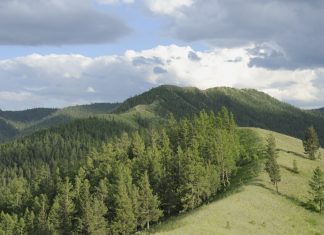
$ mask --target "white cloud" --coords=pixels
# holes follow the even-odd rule
[[[180,12],[181,8],[188,7],[192,5],[193,4],[193,0],[145,0],[147,5],[151,11],[160,14],[170,15],[179,16],[180,14]]]
[[[176,38],[189,42],[200,41],[216,47],[235,47],[245,45],[249,43],[254,43],[262,45],[269,42],[276,45],[280,48],[279,52],[276,48],[271,48],[268,53],[259,58],[256,58],[250,63],[256,66],[274,69],[318,68],[324,66],[324,47],[322,46],[324,39],[324,0],[312,0],[310,1],[300,0],[191,0],[174,1],[172,0],[147,0],[146,2],[149,9],[154,12],[167,16],[166,30],[165,34],[172,35]]]
[[[174,45],[160,46],[147,50],[139,51],[130,50],[119,56],[105,56],[92,58],[79,55],[33,55],[6,60],[0,60],[0,109],[18,109],[39,106],[64,106],[79,103],[121,101],[129,97],[142,92],[154,86],[165,84],[173,84],[183,86],[194,86],[204,89],[217,86],[225,86],[243,88],[255,88],[270,94],[279,99],[303,106],[324,105],[324,95],[319,91],[324,88],[324,82],[321,82],[324,74],[324,69],[282,70],[271,70],[263,68],[249,66],[251,56],[248,49],[254,46],[228,49],[214,49],[210,51],[195,51],[190,47],[181,47]]]
[[[6,101],[13,102],[11,101],[18,102],[22,102],[29,99],[33,98],[33,97],[32,93],[28,92],[14,92],[4,91],[0,91],[0,98],[1,102],[8,102]]]
[[[88,87],[87,90],[88,93],[94,93],[97,91],[92,87]]]

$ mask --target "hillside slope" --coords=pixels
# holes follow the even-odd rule
[[[324,234],[324,230],[323,215],[311,211],[302,206],[309,200],[308,187],[308,182],[314,169],[319,165],[324,170],[324,160],[311,161],[303,157],[303,153],[302,144],[300,140],[280,134],[272,132],[276,138],[279,155],[278,161],[281,167],[282,182],[279,185],[280,194],[276,193],[265,172],[248,184],[249,185],[242,186],[240,190],[225,198],[200,208],[187,214],[182,215],[169,220],[156,227],[152,233],[173,235],[178,234],[223,234],[230,235],[234,234],[243,235],[257,234],[261,235],[265,234],[270,235],[274,234],[278,235],[285,234]],[[293,159],[296,160],[300,171],[299,175],[291,172]],[[262,137],[266,137],[271,132],[259,129],[255,129]]]
[[[198,113],[202,110],[218,112],[222,106],[226,106],[234,114],[239,126],[256,127],[272,130],[299,138],[303,138],[305,129],[311,125],[314,125],[318,132],[322,144],[324,144],[324,115],[310,111],[302,110],[291,105],[281,102],[262,92],[250,89],[238,89],[222,87],[213,88],[205,90],[200,90],[196,88],[184,88],[173,86],[160,86],[142,94],[131,98],[127,100],[119,106],[115,112],[121,113],[139,105],[145,106],[149,109],[153,110],[159,115],[163,117],[170,113],[179,118],[186,116],[191,116]]]

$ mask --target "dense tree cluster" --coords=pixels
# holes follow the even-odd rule
[[[79,128],[67,128],[52,133],[42,132],[39,138],[34,137],[30,142],[18,141],[0,147],[0,153],[2,174],[0,184],[0,233],[13,234],[131,234],[141,229],[149,228],[151,224],[163,217],[190,210],[210,201],[220,192],[231,186],[232,178],[241,166],[255,162],[261,157],[262,147],[254,133],[248,130],[238,130],[233,115],[224,108],[217,114],[203,112],[191,119],[183,119],[178,121],[170,115],[165,125],[151,129],[140,130],[135,132],[128,128],[123,128],[116,123],[112,123],[105,129],[99,119],[92,123],[91,131],[81,132],[86,128],[81,122]],[[89,150],[92,145],[92,150],[86,157],[82,157],[87,151],[82,148]],[[117,137],[121,129],[125,131]],[[80,138],[83,134],[86,138]]]

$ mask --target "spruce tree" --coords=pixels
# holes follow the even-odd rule
[[[130,157],[133,158],[139,157],[143,155],[145,150],[145,146],[144,142],[142,138],[139,134],[138,132],[135,132],[132,137],[132,140],[130,148]]]
[[[318,150],[320,146],[319,143],[319,141],[315,128],[312,126],[308,128],[305,133],[305,137],[303,143],[304,148],[305,152],[309,157],[309,159],[314,160],[316,159],[316,153]]]
[[[206,185],[205,178],[206,171],[200,158],[198,152],[198,147],[195,141],[190,149],[183,153],[180,150],[178,154],[180,159],[181,165],[180,174],[180,181],[179,194],[182,206],[182,210],[185,211],[195,208],[201,204]]]
[[[35,197],[34,202],[34,210],[36,213],[36,219],[35,230],[36,230],[34,234],[48,234],[49,232],[48,215],[49,203],[46,195],[42,194],[38,197]]]
[[[83,184],[82,184],[80,192],[79,205],[80,215],[79,230],[81,234],[98,234],[98,235],[107,233],[107,223],[104,217],[107,211],[107,209],[103,201],[96,197],[90,194],[90,185],[88,180],[84,180]]]
[[[35,231],[35,221],[36,223],[35,218],[36,218],[34,213],[33,211],[28,209],[27,207],[24,214],[24,219],[26,227],[26,233],[29,234],[38,234]],[[0,233],[1,235],[1,231]]]
[[[74,210],[75,212],[75,206],[73,200],[73,186],[70,182],[68,177],[59,186],[58,190],[58,194],[55,199],[50,212],[49,219],[49,220],[53,226],[54,230],[58,232],[63,235],[68,235],[72,233],[73,231],[73,223],[72,225]]]
[[[136,228],[136,220],[135,215],[133,209],[132,201],[128,193],[127,187],[126,187],[125,183],[124,176],[121,174],[118,180],[117,185],[117,191],[115,197],[115,217],[113,221],[113,234],[130,234],[134,232]]]
[[[276,146],[275,139],[273,135],[270,135],[267,140],[267,144],[266,153],[267,160],[265,165],[265,169],[267,172],[270,178],[271,182],[275,185],[277,193],[278,192],[279,192],[278,188],[278,184],[281,180],[280,169],[279,165],[277,162],[276,157],[277,159]]]
[[[158,220],[162,215],[163,213],[159,208],[159,203],[160,203],[157,196],[152,194],[154,193],[153,192],[150,186],[149,180],[147,172],[145,172],[141,179],[139,183],[139,194],[138,199],[139,207],[138,216],[139,220],[139,224],[143,229],[146,224],[146,226],[148,230],[150,226],[150,222],[154,222]]]
[[[313,176],[309,183],[311,190],[310,192],[312,196],[312,201],[316,204],[314,205],[319,206],[319,211],[321,212],[323,208],[324,200],[324,174],[321,170],[320,167],[318,167],[314,170],[313,175]]]

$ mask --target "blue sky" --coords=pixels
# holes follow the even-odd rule
[[[2,0],[0,4],[0,86],[0,109],[13,110],[37,107],[62,107],[70,105],[97,102],[109,102],[120,101],[153,87],[163,84],[173,84],[181,86],[195,86],[202,89],[218,86],[226,86],[240,88],[254,88],[265,92],[279,99],[303,108],[324,107],[324,95],[321,91],[324,87],[324,51],[322,44],[324,38],[323,1],[235,0],[72,0]]]

